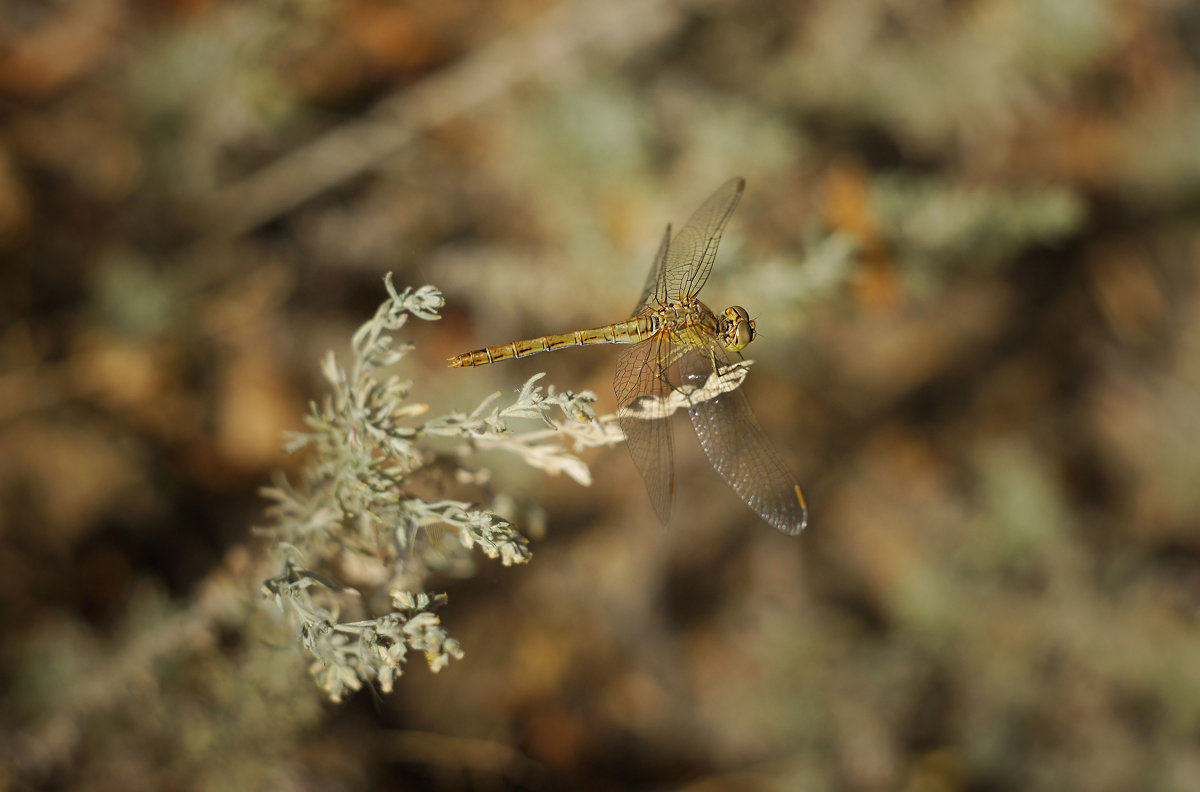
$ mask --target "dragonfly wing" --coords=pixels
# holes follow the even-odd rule
[[[712,465],[748,506],[765,521],[785,533],[795,535],[806,526],[807,510],[799,485],[785,466],[755,417],[740,387],[709,400],[695,402],[688,410],[696,434]],[[715,347],[710,352],[707,348],[690,351],[680,361],[681,380],[685,386],[702,386],[713,371],[713,359],[722,369],[730,363],[725,352]]]
[[[657,294],[661,291],[660,284],[662,277],[663,267],[669,248],[671,232],[671,225],[668,223],[661,243],[651,268],[648,274],[644,289],[634,310],[630,315],[635,316],[658,307],[662,303]]]
[[[672,439],[670,422],[665,409],[665,400],[671,390],[662,369],[671,345],[659,335],[648,340],[628,347],[619,354],[614,384],[618,405],[618,417],[634,462],[644,480],[653,508],[663,525],[669,520],[673,498],[674,480]],[[635,417],[635,413],[651,417]]]
[[[739,177],[725,183],[697,209],[688,222],[671,240],[662,268],[658,298],[664,302],[698,294],[709,275],[723,231],[744,190],[745,180]]]

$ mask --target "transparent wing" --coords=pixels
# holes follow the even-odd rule
[[[619,422],[626,437],[626,444],[644,481],[653,507],[663,525],[669,520],[673,498],[674,483],[672,438],[669,418],[664,413],[664,401],[671,389],[663,376],[659,377],[671,345],[658,336],[626,348],[618,356],[614,387],[617,397]],[[643,418],[633,417],[638,412],[659,417]]]
[[[764,520],[784,533],[795,535],[806,526],[807,510],[799,485],[785,466],[755,417],[740,387],[706,401],[698,402],[689,407],[689,415],[698,438],[712,465],[748,506]],[[713,371],[713,362],[706,348],[686,353],[679,362],[681,380],[684,385],[702,385]],[[725,351],[714,346],[712,353],[721,368],[730,364]]]
[[[709,276],[724,227],[741,197],[746,181],[739,177],[725,183],[697,209],[688,222],[671,240],[662,268],[656,295],[661,302],[697,295]]]
[[[630,316],[635,316],[658,308],[661,303],[657,296],[663,268],[663,264],[668,252],[672,227],[668,223],[661,243],[650,270],[642,293],[636,306]]]

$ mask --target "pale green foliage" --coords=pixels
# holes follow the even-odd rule
[[[347,371],[329,354],[321,368],[333,391],[322,405],[312,404],[307,432],[291,434],[285,447],[290,451],[307,450],[310,455],[296,485],[282,479],[263,493],[273,502],[268,511],[271,523],[265,530],[285,559],[282,573],[264,583],[280,608],[294,618],[301,643],[314,659],[312,671],[320,686],[335,700],[371,681],[389,692],[411,649],[423,653],[434,672],[463,655],[462,647],[442,629],[434,610],[445,602],[445,595],[423,593],[423,584],[431,570],[457,563],[469,565],[469,551],[475,548],[506,566],[526,562],[530,556],[526,539],[506,520],[484,508],[453,498],[426,499],[408,494],[408,479],[437,462],[451,461],[455,482],[480,483],[487,476],[468,467],[466,458],[482,448],[512,452],[529,465],[554,473],[564,472],[583,485],[591,482],[586,465],[562,444],[569,438],[579,448],[618,442],[622,439],[611,418],[597,419],[593,410],[594,394],[562,392],[536,385],[540,374],[528,380],[511,404],[500,407],[496,393],[469,413],[455,411],[422,420],[429,406],[408,401],[414,384],[384,371],[401,361],[413,347],[394,343],[394,334],[411,316],[435,321],[444,299],[432,286],[396,292],[389,275],[384,281],[390,296],[352,338],[353,361]],[[342,607],[367,610],[388,591],[391,611],[379,617],[340,621]],[[515,419],[539,419],[546,429],[518,434],[509,425]],[[432,437],[463,441],[449,453],[435,449]]]
[[[445,602],[445,596],[396,590],[392,592],[392,605],[396,610],[376,619],[339,623],[336,612],[314,606],[307,589],[317,585],[335,591],[347,591],[319,575],[298,568],[289,561],[283,574],[266,582],[266,587],[282,610],[291,612],[298,619],[301,643],[314,659],[310,670],[319,685],[335,700],[340,700],[346,692],[359,689],[364,681],[376,681],[382,692],[391,692],[395,679],[401,672],[409,649],[422,651],[434,673],[440,670],[453,658],[458,659],[464,655],[461,646],[443,630],[433,610]]]
[[[946,267],[976,266],[981,262],[1000,262],[1025,246],[1055,242],[1077,232],[1086,218],[1086,208],[1081,198],[1072,190],[1051,186],[1017,189],[951,183],[905,174],[876,178],[871,190],[872,205],[883,232],[911,263],[919,262]]]
[[[591,485],[590,471],[583,462],[563,448],[560,442],[565,436],[574,440],[573,450],[622,442],[623,437],[610,415],[598,419],[591,406],[596,396],[589,392],[575,394],[569,391],[560,393],[551,385],[543,396],[541,387],[534,386],[545,374],[538,373],[523,385],[516,401],[506,407],[493,406],[501,394],[493,393],[469,414],[453,412],[426,422],[423,427],[424,435],[468,438],[474,450],[502,450],[516,454],[531,466],[555,474],[563,472],[582,485]],[[539,419],[547,427],[545,431],[532,431],[518,434],[507,431],[509,419]],[[552,420],[546,415],[556,407],[567,417],[566,421]]]

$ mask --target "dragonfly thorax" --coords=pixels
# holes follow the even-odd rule
[[[731,306],[725,310],[720,320],[721,327],[720,331],[722,342],[726,349],[732,352],[740,351],[753,341],[756,335],[755,323],[749,316],[748,312],[742,306]]]

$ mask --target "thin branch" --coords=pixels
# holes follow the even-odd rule
[[[545,768],[507,745],[489,740],[454,737],[419,731],[395,731],[386,734],[381,738],[384,750],[392,761],[432,765],[472,773],[484,773],[511,779],[520,783],[530,783],[545,776]]]
[[[226,187],[208,201],[202,215],[216,236],[237,236],[269,221],[321,193],[374,168],[408,144],[416,136],[501,97],[532,80],[548,83],[575,72],[586,55],[599,50],[622,56],[665,38],[682,23],[677,3],[666,0],[630,0],[626,2],[563,3],[525,31],[501,39],[450,66],[381,100],[365,117],[343,125],[285,155],[241,181]]]
[[[217,624],[240,625],[254,612],[250,592],[269,566],[266,558],[253,558],[239,547],[229,555],[226,563],[211,573],[188,608],[177,613],[155,629],[143,631],[122,646],[59,698],[59,705],[38,721],[23,729],[19,735],[2,735],[12,738],[10,759],[14,778],[35,784],[69,762],[83,736],[86,723],[99,714],[116,709],[128,698],[130,690],[140,686],[150,688],[158,684],[157,665],[167,658],[177,657],[214,644]]]

